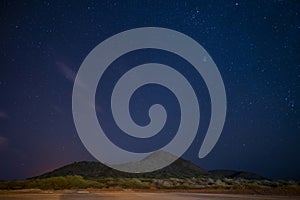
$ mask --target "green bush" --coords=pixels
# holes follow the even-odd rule
[[[71,176],[63,177],[59,176],[61,177],[54,177],[42,179],[23,180],[13,181],[6,181],[0,182],[0,189],[29,189],[34,188],[46,190],[47,189],[52,189],[56,190],[63,189],[84,189],[88,187],[93,187],[93,183],[97,187],[102,187],[99,183],[83,179],[83,177],[79,176]]]

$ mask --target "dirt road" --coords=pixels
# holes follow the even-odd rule
[[[158,200],[197,200],[223,200],[221,199],[230,200],[280,200],[284,199],[293,200],[300,200],[300,197],[289,197],[279,196],[257,195],[245,195],[223,194],[210,194],[188,193],[168,193],[134,192],[94,192],[90,193],[85,191],[80,192],[64,193],[65,192],[45,193],[0,193],[0,200],[18,200],[16,199],[25,200],[77,200],[81,199],[86,200]]]

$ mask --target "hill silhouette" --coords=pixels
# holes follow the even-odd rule
[[[194,177],[229,178],[240,178],[252,180],[261,180],[266,178],[261,176],[254,173],[240,171],[228,170],[216,170],[208,171],[189,161],[182,158],[181,157],[168,166],[159,170],[151,172],[145,173],[129,173],[116,170],[109,167],[99,162],[83,161],[79,162],[75,162],[71,164],[64,166],[54,170],[33,178],[45,178],[63,176],[71,176],[78,175],[88,179],[91,178],[153,178],[157,179],[172,178],[190,178]],[[128,163],[128,165],[141,164],[139,165],[149,164],[148,160],[155,155],[152,154],[147,157],[139,162],[135,163]],[[160,152],[162,155],[172,157],[173,155],[166,152]]]
[[[232,179],[236,178],[240,178],[252,180],[259,180],[268,179],[264,177],[254,173],[241,171],[229,170],[211,170],[210,172],[209,170],[210,175],[216,178],[232,178]]]
[[[33,178],[46,178],[51,177],[64,176],[79,175],[85,178],[158,178],[156,179],[165,178],[173,178],[171,177],[180,178],[186,178],[193,177],[208,176],[210,173],[189,161],[180,158],[174,162],[170,165],[162,169],[153,172],[145,173],[128,173],[116,170],[109,167],[99,162],[90,162],[86,161],[76,162],[73,163],[54,170],[50,172],[41,175]]]
[[[147,173],[128,173],[116,170],[105,165],[99,162],[90,162],[86,161],[76,162],[59,168],[41,175],[24,180],[4,181],[0,181],[0,190],[40,189],[43,190],[59,190],[100,189],[111,190],[136,189],[140,190],[148,189],[155,190],[159,189],[174,190],[178,191],[182,190],[205,191],[221,191],[257,194],[291,194],[296,195],[300,194],[300,183],[293,181],[271,180],[258,175],[254,173],[240,171],[226,170],[216,170],[208,171],[184,159],[179,158],[170,165],[159,170]],[[165,152],[156,152],[137,162],[126,163],[126,167],[132,167],[137,170],[134,165],[142,166],[155,164],[152,159],[154,155],[156,161],[161,162],[162,159],[174,159],[174,156]]]

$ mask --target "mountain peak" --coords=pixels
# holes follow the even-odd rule
[[[159,170],[165,166],[167,166],[171,163],[172,163],[178,159],[178,157],[168,152],[161,150],[154,152],[147,156],[143,159],[137,162],[132,162],[114,165],[111,165],[112,168],[122,171],[130,172],[135,173],[148,172],[152,172],[154,168],[155,169]]]

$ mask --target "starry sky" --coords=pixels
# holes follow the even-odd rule
[[[221,137],[212,152],[202,160],[197,157],[204,131],[209,119],[209,104],[200,105],[204,115],[198,135],[192,145],[183,156],[206,169],[228,169],[250,171],[271,178],[300,180],[300,119],[299,115],[300,83],[300,1],[260,1],[146,1],[142,0],[122,1],[36,1],[12,1],[2,0],[0,6],[0,96],[0,179],[19,179],[34,176],[75,161],[96,161],[79,140],[72,117],[72,89],[76,74],[83,60],[94,47],[107,38],[120,32],[133,28],[154,26],[172,29],[190,36],[203,46],[214,60],[222,76],[227,94],[227,117]],[[182,62],[172,55],[161,56],[161,52],[150,52],[140,51],[136,56],[130,55],[124,60],[119,61],[120,66],[133,62],[142,63],[149,58],[162,61],[167,57],[166,64],[175,66]],[[146,102],[138,99],[149,99],[154,89],[162,90],[154,87],[135,95],[137,102],[130,107],[133,113]],[[166,92],[163,104],[168,104],[170,110],[178,113],[177,102],[170,103],[173,94]],[[207,92],[200,78],[198,90],[205,96]],[[146,123],[148,119],[132,114],[136,120],[141,119],[140,124]],[[117,78],[113,73],[108,73],[108,80]],[[197,80],[192,73],[185,73],[188,78]],[[174,117],[173,122],[178,122],[178,118]]]

